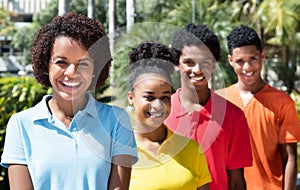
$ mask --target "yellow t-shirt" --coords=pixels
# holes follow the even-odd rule
[[[169,129],[168,132],[167,139],[163,142],[156,155],[150,151],[144,148],[137,142],[138,148],[138,162],[133,166],[131,175],[130,190],[154,190],[158,189],[171,190],[184,190],[182,189],[194,190],[198,187],[211,182],[211,178],[203,151],[200,149],[199,145],[196,141],[174,134]]]

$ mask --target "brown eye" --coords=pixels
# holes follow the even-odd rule
[[[62,60],[59,60],[55,62],[55,64],[60,65],[67,65],[68,63]]]
[[[187,61],[183,63],[190,67],[193,67],[195,64],[195,62],[191,61]]]
[[[153,101],[155,98],[151,96],[144,96],[144,98],[148,101]]]
[[[165,96],[160,99],[164,102],[170,102],[170,97],[169,96]]]

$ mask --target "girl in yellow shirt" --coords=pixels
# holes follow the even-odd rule
[[[129,55],[130,59],[130,90],[128,93],[128,101],[134,108],[136,121],[134,130],[138,148],[138,155],[139,161],[133,166],[131,176],[130,189],[145,190],[165,189],[168,190],[180,190],[184,189],[193,190],[205,190],[209,189],[208,184],[211,180],[211,177],[207,167],[205,156],[198,143],[192,140],[172,133],[163,123],[166,117],[169,115],[171,106],[171,96],[173,92],[171,77],[174,66],[177,60],[175,51],[160,43],[148,42],[144,42],[132,50]]]

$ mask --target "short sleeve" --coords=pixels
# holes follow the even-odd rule
[[[199,187],[211,182],[212,181],[210,173],[208,168],[207,161],[205,155],[199,146],[199,152],[195,155],[197,155],[197,161],[195,165],[197,166],[197,175],[198,179],[197,182],[197,186]]]
[[[229,146],[228,163],[228,169],[232,170],[235,169],[247,167],[252,165],[253,158],[252,157],[252,151],[250,143],[248,125],[244,114],[240,109],[236,109],[236,113],[234,115],[235,119],[233,119],[232,127],[231,132],[231,137],[229,142]]]
[[[133,164],[137,162],[137,148],[135,139],[132,127],[129,116],[128,115],[125,111],[119,108],[117,108],[113,111],[115,111],[114,115],[115,115],[117,120],[116,125],[116,130],[113,145],[112,156],[121,155],[129,155],[133,156]]]
[[[13,164],[11,163],[18,164],[22,164],[27,165],[26,160],[26,156],[25,156],[23,139],[24,137],[21,133],[20,125],[19,124],[16,115],[13,115],[10,119],[7,125],[5,140],[4,148],[3,153],[1,159],[1,165],[4,167],[8,167],[8,164]]]
[[[300,140],[300,127],[297,115],[297,111],[296,111],[294,102],[291,100],[290,99],[290,103],[283,105],[284,107],[281,109],[278,120],[279,120],[280,131],[279,132],[279,142],[280,144],[287,143],[292,143],[299,142]]]

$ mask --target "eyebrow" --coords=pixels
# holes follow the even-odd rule
[[[55,56],[57,57],[52,57],[52,61],[54,61],[56,59],[62,59],[67,60],[67,58],[63,56]],[[83,57],[83,58],[78,60],[78,62],[87,60],[88,61],[93,61],[91,58],[87,57]]]
[[[194,60],[190,57],[184,57],[183,55],[183,60],[186,61],[192,60],[192,61]]]
[[[152,94],[156,93],[155,92],[151,91],[143,91],[143,93]],[[171,94],[171,91],[165,91],[161,94]]]

